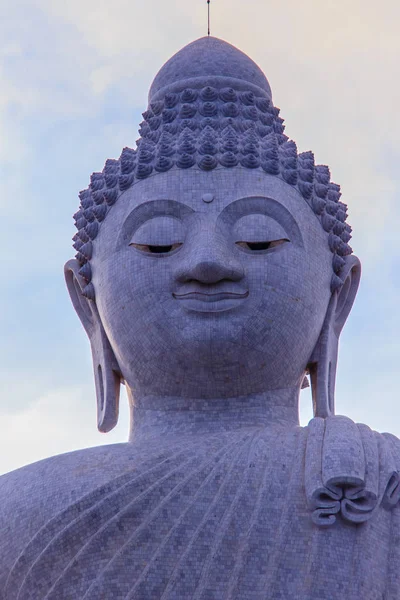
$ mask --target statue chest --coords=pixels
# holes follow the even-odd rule
[[[331,527],[322,527],[313,522],[305,485],[307,430],[298,428],[287,434],[265,435],[264,430],[250,431],[193,441],[188,440],[162,449],[140,466],[112,479],[65,508],[44,524],[24,549],[11,571],[5,590],[4,600],[81,600],[141,599],[250,600],[281,599],[292,600],[355,598],[395,600],[399,596],[400,526],[398,507],[391,511],[378,506],[372,519],[360,524],[346,522],[340,515]]]

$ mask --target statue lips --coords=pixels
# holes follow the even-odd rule
[[[183,290],[179,293],[173,293],[173,297],[181,302],[184,307],[189,311],[213,313],[226,311],[237,307],[239,303],[249,296],[249,291],[235,291],[224,289],[217,291],[210,286],[207,291],[195,289],[184,291]]]

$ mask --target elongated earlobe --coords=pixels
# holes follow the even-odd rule
[[[95,301],[87,299],[81,292],[86,283],[79,274],[80,264],[74,259],[67,262],[64,269],[67,287],[74,307],[90,340],[93,362],[97,404],[97,415],[98,429],[102,432],[107,432],[114,428],[118,421],[120,386],[122,376],[117,362],[101,321]]]
[[[361,273],[361,266],[358,258],[352,255],[346,257],[346,261],[341,271],[343,285],[332,293],[325,319],[318,341],[308,365],[308,370],[310,374],[314,415],[314,417],[326,418],[335,414],[335,386],[338,352],[339,336],[353,305],[358,289]]]
[[[338,338],[334,333],[331,326],[332,316],[335,310],[337,302],[337,292],[334,292],[331,297],[327,313],[317,346],[308,367],[310,376],[314,417],[326,418],[334,414],[334,397],[337,359],[338,353]]]
[[[93,362],[97,402],[97,422],[99,431],[103,432],[107,432],[113,429],[118,422],[119,406],[120,385],[121,381],[120,376],[112,365],[115,363],[115,358],[103,328],[101,328],[96,336],[96,344],[91,343],[92,349]]]

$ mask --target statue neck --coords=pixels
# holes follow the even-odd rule
[[[162,397],[146,396],[133,399],[129,389],[127,394],[130,398],[131,412],[131,424],[129,442],[136,442],[155,437],[171,437],[187,435],[214,433],[252,428],[263,428],[271,426],[283,426],[288,427],[299,426],[298,405],[299,391],[298,387],[280,390],[275,390],[256,395],[207,400],[201,399],[188,399],[172,397]]]

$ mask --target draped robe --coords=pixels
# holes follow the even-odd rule
[[[251,427],[219,433],[149,439],[139,443],[118,444],[74,452],[35,463],[0,478],[0,600],[184,600],[318,600],[361,599],[368,600],[398,600],[400,596],[400,517],[399,498],[400,442],[393,435],[377,433],[342,416],[326,419],[313,419],[307,427]]]

